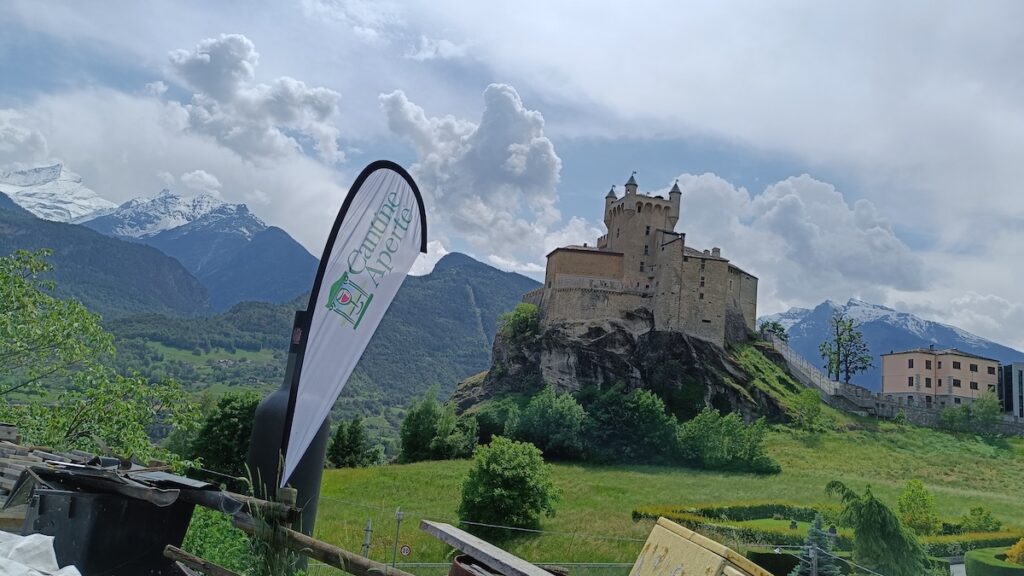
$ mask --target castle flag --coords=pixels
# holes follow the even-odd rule
[[[306,313],[307,324],[303,333],[291,388],[282,444],[286,459],[280,483],[284,486],[327,416],[419,253],[426,251],[426,222],[424,206],[416,184],[405,170],[393,162],[377,161],[366,167],[353,184],[336,218],[322,256]]]

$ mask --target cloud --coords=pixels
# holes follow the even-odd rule
[[[338,147],[340,132],[335,123],[341,95],[326,87],[310,87],[303,82],[287,76],[279,77],[266,84],[255,81],[259,57],[254,44],[242,34],[222,34],[216,38],[208,38],[199,42],[193,50],[176,50],[169,53],[170,71],[195,92],[189,103],[180,105],[187,127],[194,132],[210,136],[247,159],[261,161],[302,151],[302,140],[309,140],[321,159],[332,163],[342,161],[345,155]]]
[[[544,134],[544,120],[539,111],[526,109],[514,87],[493,83],[484,90],[484,107],[479,124],[450,116],[430,117],[400,90],[380,96],[380,103],[393,133],[406,139],[415,149],[418,159],[412,170],[430,205],[430,214],[444,233],[451,232],[468,241],[475,250],[486,254],[489,260],[506,268],[534,272],[542,265],[546,238],[553,233],[565,238],[581,232],[593,235],[581,219],[573,219],[560,228],[561,214],[557,207],[557,192],[561,163],[552,143]]]
[[[181,183],[191,190],[216,196],[220,196],[221,182],[213,175],[203,170],[195,170],[181,175],[180,179]]]
[[[17,111],[0,109],[0,167],[7,165],[21,166],[45,162],[49,156],[49,148],[46,138],[32,126],[32,120]]]
[[[431,272],[438,261],[449,252],[444,246],[441,241],[436,240],[432,240],[427,243],[427,252],[424,254],[420,254],[414,262],[409,274],[415,276],[420,276],[425,275]]]
[[[145,84],[144,90],[146,94],[159,97],[163,95],[169,89],[166,83],[162,81],[155,81]]]
[[[446,39],[433,39],[421,35],[418,46],[407,55],[409,59],[417,61],[442,60],[446,60],[457,59],[465,57],[468,51],[468,44],[458,44]]]
[[[678,177],[682,195],[681,216],[677,229],[687,234],[687,244],[700,249],[716,246],[738,266],[759,277],[759,305],[762,312],[777,311],[792,306],[814,305],[828,298],[841,299],[857,296],[869,301],[885,303],[893,291],[912,292],[927,289],[925,262],[901,240],[871,202],[861,199],[851,207],[841,192],[832,185],[805,175],[789,178],[766,187],[760,194],[754,195],[714,174],[683,174]]]

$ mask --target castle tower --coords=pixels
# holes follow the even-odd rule
[[[669,193],[670,203],[671,207],[669,215],[666,220],[667,225],[670,230],[674,230],[675,226],[678,221],[680,213],[681,197],[681,191],[678,185],[678,178]]]
[[[633,171],[629,179],[625,185],[626,195],[628,196],[637,194],[638,185],[635,179],[635,171]]]

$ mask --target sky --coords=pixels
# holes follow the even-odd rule
[[[854,297],[922,315],[1024,350],[1024,205],[1020,191],[1024,167],[1024,3],[1006,2],[636,2],[625,6],[588,2],[495,2],[290,0],[262,1],[47,2],[7,0],[0,10],[0,169],[63,162],[103,196],[118,203],[168,187],[185,195],[205,191],[248,205],[267,222],[285,229],[317,256],[351,181],[369,161],[387,157],[409,166],[427,201],[430,255],[416,266],[422,274],[445,252],[460,251],[501,268],[539,277],[547,251],[561,245],[594,241],[603,231],[603,196],[636,171],[641,193],[664,193],[677,178],[683,191],[679,229],[694,248],[721,247],[724,256],[759,277],[759,314]]]

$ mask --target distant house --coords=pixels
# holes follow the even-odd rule
[[[901,404],[943,407],[968,403],[987,392],[998,392],[1000,380],[1000,363],[996,360],[964,352],[953,348],[938,350],[932,346],[899,352],[892,352],[882,355],[882,394],[887,399]]]
[[[1000,367],[999,393],[1004,411],[1019,419],[1024,419],[1024,363],[1020,362],[1011,363]]]

